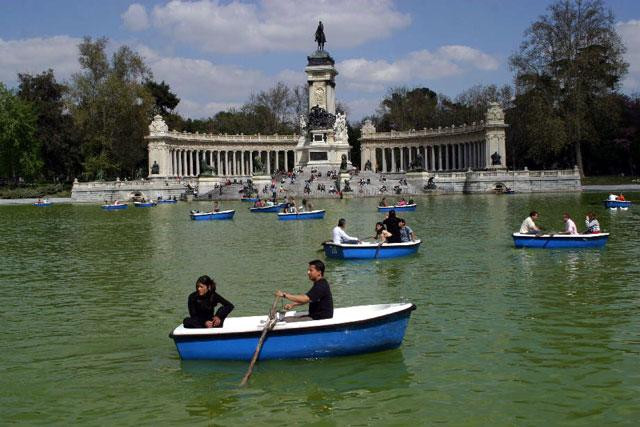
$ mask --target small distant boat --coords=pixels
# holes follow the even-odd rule
[[[333,318],[329,319],[289,322],[283,319],[309,314],[305,312],[288,311],[267,335],[260,353],[259,360],[280,359],[320,358],[370,353],[399,347],[403,340],[411,313],[417,307],[410,303],[398,303],[347,307],[335,309]],[[226,318],[223,328],[205,328],[189,329],[181,325],[175,328],[169,335],[174,341],[181,360],[251,360],[263,329],[267,320],[267,316]]]
[[[47,201],[44,201],[40,202],[35,202],[34,201],[33,206],[40,207],[45,207],[52,206],[53,204],[53,202]]]
[[[223,210],[225,211],[213,212],[191,212],[190,216],[192,220],[226,220],[233,219],[234,213],[235,215],[235,210]]]
[[[143,208],[152,207],[156,206],[158,204],[155,202],[134,202],[134,206],[139,208]]]
[[[303,212],[295,213],[278,213],[278,219],[282,221],[293,220],[321,219],[323,219],[325,215],[325,210],[314,210],[312,211]]]
[[[259,200],[259,198],[255,197],[245,197],[241,198],[241,201],[246,202],[255,202]]]
[[[112,210],[123,210],[128,208],[128,205],[126,204],[106,204],[101,206],[102,209],[105,210],[111,211]]]
[[[547,249],[566,248],[599,248],[604,247],[607,242],[609,237],[609,233],[579,234],[575,235],[559,234],[536,235],[517,233],[512,233],[513,239],[516,248],[543,248]]]
[[[177,200],[169,199],[161,199],[157,201],[157,204],[177,204]]]
[[[280,203],[272,206],[258,207],[249,208],[251,209],[249,210],[254,213],[263,213],[278,212],[284,207],[285,203]]]
[[[388,212],[392,210],[395,210],[396,212],[403,211],[415,211],[417,206],[414,202],[414,204],[410,204],[398,206],[378,206],[378,212]]]
[[[338,244],[331,242],[327,242],[323,243],[325,254],[328,258],[343,259],[374,259],[393,258],[411,255],[417,253],[422,240],[416,240],[411,242],[397,243],[372,243],[350,244]]]
[[[607,208],[614,208],[612,209],[619,208],[628,208],[632,206],[632,202],[631,201],[611,200],[604,200],[603,203],[606,209]]]

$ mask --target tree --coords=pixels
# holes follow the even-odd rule
[[[560,0],[548,7],[548,14],[539,18],[527,30],[519,51],[510,58],[511,67],[516,71],[517,91],[521,93],[535,89],[551,89],[549,95],[544,97],[557,115],[563,119],[568,137],[566,143],[573,147],[576,162],[583,174],[582,146],[594,142],[593,120],[590,116],[591,107],[602,97],[610,94],[616,90],[628,66],[623,60],[625,49],[614,27],[614,18],[611,12],[605,9],[601,0]],[[547,82],[541,87],[540,82]]]
[[[107,38],[101,38],[93,41],[87,36],[79,46],[81,71],[73,75],[69,101],[74,120],[82,137],[82,151],[84,158],[84,170],[87,178],[101,178],[121,176],[136,176],[146,169],[147,161],[146,143],[143,139],[152,115],[154,100],[142,82],[151,80],[152,74],[140,56],[126,46],[122,46],[112,55],[111,62],[107,58],[106,52]]]
[[[172,113],[181,100],[171,91],[169,85],[164,82],[158,83],[152,80],[147,80],[145,83],[145,87],[149,92],[155,101],[155,113],[160,114],[164,116]]]
[[[0,176],[10,179],[17,183],[20,178],[32,179],[38,176],[42,167],[42,162],[40,158],[40,143],[36,136],[37,115],[31,104],[21,99],[0,83]]]
[[[70,114],[66,111],[63,100],[63,96],[67,90],[66,86],[57,82],[51,69],[35,76],[28,74],[18,74],[19,84],[18,96],[32,105],[37,117],[36,137],[41,143],[41,152],[39,156],[43,162],[43,176],[48,179],[70,181],[81,169],[81,160],[78,139],[75,135],[73,119]]]

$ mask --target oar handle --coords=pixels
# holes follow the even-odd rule
[[[259,356],[260,352],[262,346],[268,331],[272,329],[275,325],[276,316],[275,316],[277,304],[281,297],[277,295],[274,300],[265,325],[252,358],[247,372],[241,381],[240,386],[246,385],[252,373],[253,368]]]

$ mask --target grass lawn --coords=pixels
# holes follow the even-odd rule
[[[631,176],[588,176],[581,179],[582,185],[608,185],[631,184],[640,184],[640,178]]]

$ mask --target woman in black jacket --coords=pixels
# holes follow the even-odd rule
[[[185,328],[203,328],[222,327],[224,321],[227,316],[233,309],[234,305],[216,293],[216,283],[208,276],[203,274],[196,282],[196,291],[190,294],[188,298],[188,307],[190,316],[184,319],[183,324]],[[221,304],[221,306],[214,315],[214,310],[217,304]]]

